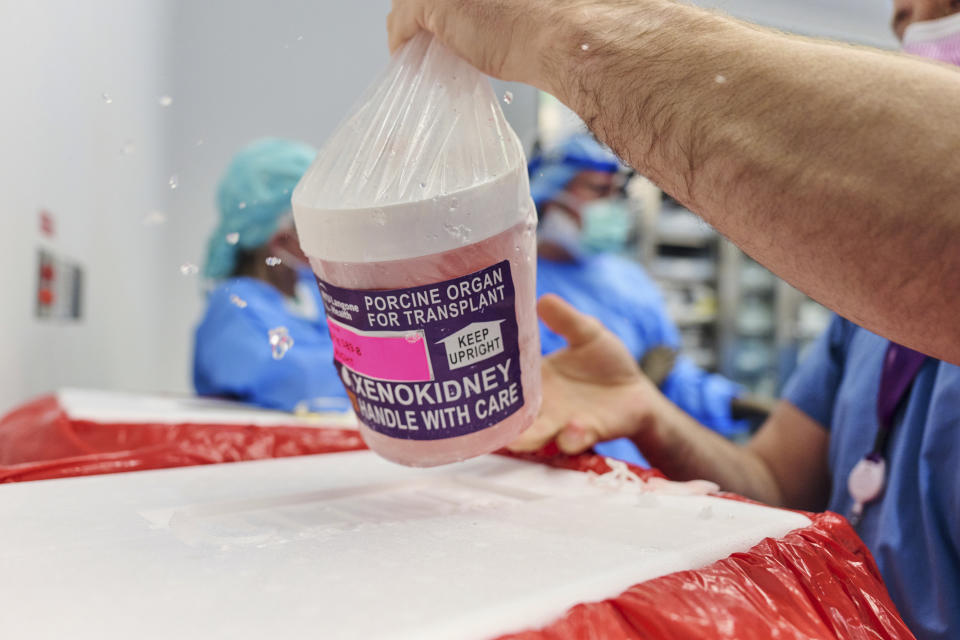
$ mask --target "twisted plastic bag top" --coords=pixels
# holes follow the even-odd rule
[[[413,38],[393,59],[383,75],[364,93],[353,114],[336,129],[295,191],[294,199],[302,206],[328,210],[358,209],[422,201],[487,183],[510,172],[525,169],[525,159],[519,140],[509,127],[487,78],[424,31]]]

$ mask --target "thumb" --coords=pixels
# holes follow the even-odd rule
[[[564,338],[570,347],[576,347],[587,343],[596,338],[603,328],[597,319],[581,313],[568,303],[556,295],[548,294],[539,299],[538,305],[538,314],[548,328]]]

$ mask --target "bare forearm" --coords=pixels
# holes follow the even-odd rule
[[[559,12],[537,82],[577,111],[599,137],[637,168],[786,280],[843,315],[872,330],[946,360],[960,363],[960,301],[947,293],[960,288],[960,130],[956,123],[960,94],[960,76],[947,69],[895,55],[777,35],[666,0],[639,0],[617,3],[583,3],[580,13]]]
[[[649,417],[638,430],[633,440],[651,464],[662,471],[672,480],[706,479],[717,483],[723,489],[775,506],[785,506],[783,495],[774,475],[763,459],[748,448],[736,445],[704,427],[667,400],[661,397],[658,405],[645,414]]]

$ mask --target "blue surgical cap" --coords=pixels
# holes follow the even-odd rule
[[[529,164],[531,195],[538,208],[555,197],[560,192],[565,189],[569,182],[581,171],[590,170],[614,173],[620,169],[621,165],[616,155],[588,134],[578,134],[568,138],[554,148],[534,158]]]
[[[305,144],[277,138],[267,138],[253,142],[234,156],[219,184],[216,197],[219,210],[219,223],[209,241],[204,273],[208,278],[220,279],[230,276],[235,267],[238,250],[256,248],[266,243],[277,230],[279,222],[291,209],[291,193],[316,156],[316,151]],[[227,239],[232,234],[237,234],[237,243],[231,244]]]

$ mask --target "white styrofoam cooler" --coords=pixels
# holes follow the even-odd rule
[[[428,470],[401,468],[364,451],[358,452],[17,484],[0,486],[0,627],[5,637],[94,639],[194,637],[243,639],[284,638],[483,638],[548,623],[574,604],[611,597],[636,583],[679,570],[697,568],[810,523],[803,515],[711,497],[644,494],[602,486],[586,474],[494,456]]]

